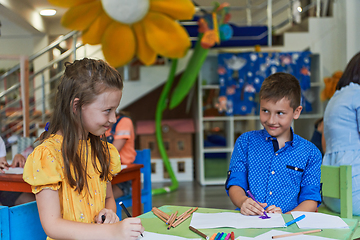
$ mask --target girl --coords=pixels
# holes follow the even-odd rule
[[[342,76],[336,86],[336,91],[327,104],[324,114],[324,129],[323,140],[326,144],[325,153],[323,160],[323,165],[331,165],[335,166],[348,165],[352,165],[352,191],[353,215],[360,215],[360,129],[360,52],[358,52],[350,61],[347,65]],[[336,212],[340,213],[340,199],[330,198],[323,197],[324,202],[327,207]]]
[[[136,239],[144,230],[139,218],[128,218],[120,222],[116,214],[116,207],[111,186],[112,177],[121,170],[121,165],[118,151],[113,145],[101,140],[105,133],[116,120],[115,111],[121,99],[123,84],[121,77],[117,71],[101,60],[84,59],[65,64],[65,72],[58,87],[54,111],[48,128],[40,137],[41,144],[37,147],[29,157],[25,165],[23,177],[32,187],[32,191],[36,194],[36,198],[40,219],[44,230],[50,239]],[[105,222],[101,221],[104,214]]]

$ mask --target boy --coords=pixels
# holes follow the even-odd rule
[[[232,202],[241,209],[241,213],[245,215],[263,215],[264,209],[269,213],[288,213],[292,211],[316,211],[318,205],[321,201],[320,191],[321,159],[321,153],[315,145],[293,133],[291,126],[293,119],[298,119],[302,109],[300,105],[301,89],[298,80],[292,75],[285,73],[275,73],[264,80],[260,92],[260,120],[264,130],[253,131],[242,134],[237,140],[233,151],[228,174],[228,178],[225,185],[228,194]],[[251,192],[260,205],[245,195],[247,190]]]

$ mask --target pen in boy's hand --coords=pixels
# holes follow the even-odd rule
[[[127,216],[130,217],[131,217],[131,215],[125,206],[122,201],[120,202],[119,203],[119,204],[122,208]],[[143,238],[143,234],[141,233],[140,234]]]
[[[261,206],[261,205],[255,198],[250,191],[251,190],[247,190],[248,195],[259,205]],[[265,216],[264,217],[260,217],[265,219],[267,218],[270,218],[266,213],[265,209],[264,212],[263,212]]]
[[[101,216],[102,222],[103,224],[106,218],[106,216],[104,215]]]

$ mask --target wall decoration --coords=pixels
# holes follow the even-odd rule
[[[219,112],[224,112],[228,115],[237,115],[258,114],[259,103],[258,96],[262,83],[267,76],[277,72],[284,72],[292,74],[299,80],[302,92],[301,104],[305,112],[313,111],[311,104],[314,100],[314,97],[310,91],[310,74],[311,52],[255,52],[233,53],[222,53],[218,55],[218,69],[220,89],[219,98]]]

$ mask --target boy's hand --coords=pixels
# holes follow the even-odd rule
[[[282,211],[280,207],[276,207],[275,205],[273,205],[269,206],[266,210],[267,213],[273,213],[282,214]]]
[[[116,224],[114,229],[112,230],[117,232],[113,232],[114,236],[121,237],[118,239],[134,240],[138,239],[140,236],[140,234],[144,232],[144,228],[141,223],[141,220],[138,218],[127,218],[117,223]]]
[[[263,214],[265,210],[264,209],[267,205],[267,203],[260,203],[260,205],[250,198],[247,198],[243,203],[240,209],[241,209],[241,213],[245,215],[265,215]]]
[[[114,210],[103,208],[95,218],[95,222],[99,224],[104,223],[114,223],[119,222],[119,217],[112,211]],[[105,220],[103,222],[102,218],[103,214],[105,216]]]

